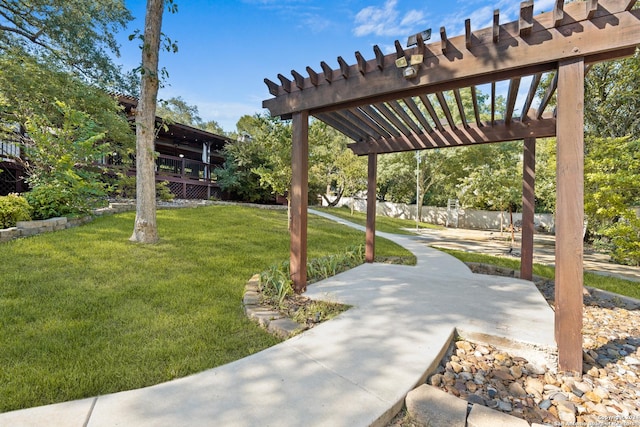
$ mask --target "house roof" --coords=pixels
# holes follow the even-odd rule
[[[161,139],[168,139],[177,144],[194,146],[201,149],[203,142],[208,142],[211,146],[211,150],[220,150],[228,143],[233,141],[233,139],[184,124],[178,123],[167,123],[160,117],[156,115],[156,125],[159,129],[158,136]],[[138,101],[137,98],[128,95],[116,94],[118,101],[125,109],[125,110],[131,121],[134,117]]]

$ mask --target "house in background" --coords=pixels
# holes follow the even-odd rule
[[[212,197],[222,198],[221,190],[215,179],[215,169],[222,167],[224,161],[222,150],[232,139],[179,123],[163,124],[162,118],[156,117],[157,135],[154,148],[159,154],[156,160],[156,182],[166,181],[171,191],[177,198],[188,199],[208,199]],[[29,190],[23,179],[24,171],[21,165],[15,159],[21,157],[20,146],[10,142],[0,141],[0,191],[0,195],[23,192]],[[124,168],[128,175],[135,175],[135,162],[128,158],[124,159],[114,155],[104,159],[105,164]],[[133,126],[137,102],[136,98],[118,95],[118,99]]]
[[[155,143],[155,151],[159,153],[156,162],[156,182],[167,181],[171,191],[177,198],[188,199],[208,199],[212,197],[222,198],[222,194],[220,188],[215,179],[215,169],[222,167],[224,161],[222,150],[226,144],[233,142],[230,138],[178,123],[163,123],[162,118],[156,116],[156,123],[157,135]],[[137,99],[132,97],[119,95],[117,100],[124,108],[128,118],[133,124]],[[135,175],[135,162],[129,172]]]
[[[19,193],[26,191],[27,187],[22,177],[24,174],[22,166],[15,160],[21,156],[21,150],[19,145],[8,141],[4,141],[0,140],[0,196],[4,196],[11,193]]]

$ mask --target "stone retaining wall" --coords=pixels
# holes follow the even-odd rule
[[[86,223],[92,221],[94,217],[109,214],[119,213],[135,209],[135,204],[125,203],[113,203],[108,207],[93,210],[92,215],[71,218],[63,217],[57,217],[44,220],[26,221],[18,221],[15,227],[4,229],[0,229],[0,242],[4,242],[22,237],[27,237],[43,233],[57,231],[78,226]]]

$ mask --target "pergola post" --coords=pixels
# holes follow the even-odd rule
[[[534,234],[535,192],[535,148],[536,138],[524,138],[523,165],[523,177],[522,200],[523,205],[522,220],[521,255],[521,260],[520,277],[525,280],[532,280],[533,276],[533,256]]]
[[[365,252],[365,261],[368,263],[373,263],[375,256],[375,233],[376,211],[377,170],[377,154],[368,154],[368,176],[367,199],[366,241]]]
[[[555,332],[558,349],[558,358],[559,370],[582,374],[582,322],[583,300],[583,237],[584,203],[583,197],[584,159],[584,57],[559,62],[558,73],[557,104],[557,189],[556,216],[556,262],[555,285]]]
[[[306,267],[307,261],[307,219],[308,197],[308,111],[292,113],[292,162],[291,207],[290,254],[290,272],[294,290],[297,294],[306,291],[307,273]]]

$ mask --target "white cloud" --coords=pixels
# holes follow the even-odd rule
[[[387,0],[382,7],[374,6],[369,6],[359,11],[355,17],[355,22],[356,26],[353,31],[357,37],[373,34],[377,36],[388,36],[407,35],[415,31],[416,26],[426,23],[425,17],[423,12],[415,9],[407,12],[402,16],[397,7],[397,0]]]
[[[439,26],[445,26],[449,35],[458,35],[464,33],[464,22],[468,17],[471,21],[472,31],[476,31],[485,28],[491,27],[493,23],[493,14],[494,10],[498,9],[500,13],[500,24],[504,24],[518,19],[520,10],[520,3],[509,0],[500,0],[488,5],[482,5],[478,7],[479,2],[467,0],[463,2],[458,2],[458,6],[455,13],[448,14],[443,17]],[[534,15],[552,10],[555,4],[555,0],[537,0],[534,5]]]

